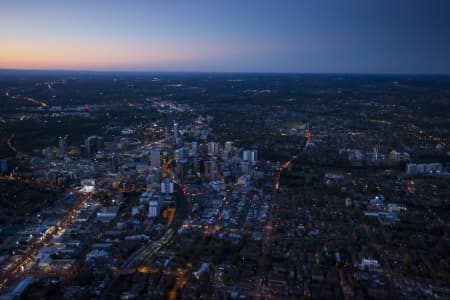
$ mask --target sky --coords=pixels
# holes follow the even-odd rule
[[[381,73],[450,74],[450,0],[444,0],[211,0],[108,0],[53,0],[0,0],[0,69],[54,69],[79,70],[225,72],[351,73]]]

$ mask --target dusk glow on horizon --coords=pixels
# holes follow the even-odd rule
[[[450,73],[450,2],[445,0],[429,1],[386,0],[378,1],[345,0],[293,1],[246,0],[242,1],[102,1],[15,1],[9,0],[2,3],[0,11],[0,69],[59,69],[82,70],[238,72],[291,72],[408,73]]]

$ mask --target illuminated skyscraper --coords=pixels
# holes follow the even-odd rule
[[[179,127],[178,129],[179,125],[179,124],[175,122],[173,125],[174,136],[175,142],[177,145],[179,142],[179,131],[178,133]]]

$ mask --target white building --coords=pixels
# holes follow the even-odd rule
[[[374,259],[362,258],[360,265],[359,263],[359,268],[362,270],[368,269],[370,270],[374,270],[379,268],[380,266],[378,260]]]
[[[219,152],[219,143],[215,142],[209,142],[208,145],[208,154],[211,155],[217,155]]]
[[[176,143],[178,144],[180,140],[179,133],[179,125],[178,123],[174,123],[173,125],[174,137]]]
[[[95,187],[95,179],[84,179],[82,180],[81,181],[81,187],[80,192],[85,193],[90,193],[94,191]]]
[[[158,198],[152,198],[149,202],[148,216],[149,218],[153,218],[158,216],[160,211],[160,202]]]
[[[244,150],[243,153],[243,159],[244,161],[248,161],[252,163],[255,163],[257,160],[257,150]]]
[[[170,178],[165,178],[161,183],[161,192],[164,193],[173,194],[174,192],[174,184]]]
[[[437,173],[442,172],[443,169],[442,164],[438,163],[424,163],[420,164],[407,164],[406,169],[406,171],[407,175],[411,175],[412,176],[420,174],[433,173]]]

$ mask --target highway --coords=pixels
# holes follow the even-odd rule
[[[9,92],[10,91],[5,91],[7,92],[4,92],[4,96],[9,98],[13,100],[20,99],[30,102],[31,102],[45,108],[49,107],[49,106],[46,102],[32,98],[33,97],[12,96]]]

